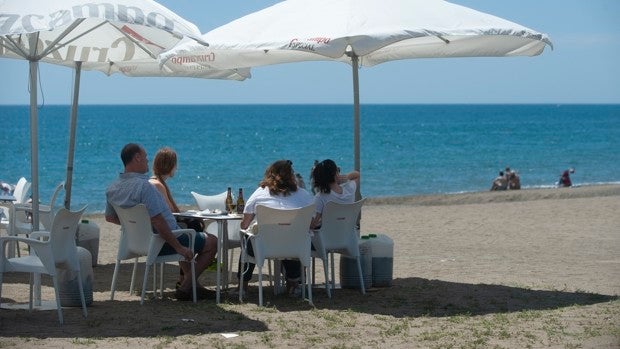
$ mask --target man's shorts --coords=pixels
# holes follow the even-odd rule
[[[202,232],[196,232],[194,243],[194,253],[198,253],[202,251],[206,242],[206,233]],[[165,243],[160,251],[159,255],[169,255],[177,253],[173,247],[167,243]],[[176,238],[183,246],[188,247],[189,243],[188,235],[184,234]]]

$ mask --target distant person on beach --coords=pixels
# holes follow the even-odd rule
[[[340,169],[332,159],[326,159],[316,164],[313,169],[312,178],[313,180],[312,185],[315,193],[316,214],[312,222],[311,227],[316,228],[320,227],[323,209],[328,202],[332,201],[340,203],[353,203],[355,200],[355,194],[359,184],[361,174],[357,171],[352,171],[344,175],[340,174]]]
[[[511,171],[508,180],[508,189],[515,190],[517,190],[521,188],[520,179],[519,175],[515,172],[517,171]]]
[[[0,188],[2,195],[11,195],[13,191],[13,190],[12,186],[8,183],[4,182],[0,180]]]
[[[572,182],[570,178],[570,174],[574,173],[576,171],[572,168],[565,170],[560,177],[559,181],[558,182],[558,187],[570,187],[572,186]]]
[[[109,185],[106,191],[106,203],[105,218],[107,222],[120,225],[120,221],[111,204],[126,208],[141,204],[145,205],[151,218],[151,223],[154,231],[166,241],[159,255],[164,255],[176,253],[183,255],[187,261],[179,263],[185,275],[191,275],[189,262],[195,257],[195,270],[197,279],[213,259],[217,251],[217,240],[204,233],[197,233],[194,242],[194,252],[188,248],[189,242],[186,236],[177,238],[172,234],[172,230],[179,229],[177,222],[164,198],[150,182],[147,173],[149,169],[147,154],[143,147],[137,144],[129,143],[123,147],[121,154],[124,170],[116,181]],[[192,300],[192,279],[186,276],[176,291],[175,297],[180,300]],[[213,292],[199,285],[196,279],[197,289],[197,298],[202,299],[211,297]]]
[[[506,190],[508,187],[508,180],[503,171],[499,171],[499,175],[493,180],[492,184],[491,191]]]

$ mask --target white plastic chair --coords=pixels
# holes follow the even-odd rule
[[[50,231],[40,231],[32,232],[32,238],[28,238],[12,236],[0,238],[0,301],[1,299],[3,272],[23,272],[31,274],[30,281],[29,310],[33,309],[33,280],[34,274],[46,274],[52,277],[55,292],[58,316],[60,323],[63,324],[62,308],[59,295],[59,283],[56,268],[73,270],[77,273],[78,284],[83,312],[83,316],[87,318],[87,312],[79,261],[75,239],[78,225],[81,216],[85,209],[85,207],[78,211],[72,212],[63,208],[58,211],[55,217]],[[21,257],[9,258],[5,255],[6,244],[12,241],[19,241],[29,245],[33,254]],[[46,241],[37,240],[33,237],[47,237]]]
[[[225,287],[228,288],[228,283],[232,277],[233,267],[234,248],[241,248],[239,232],[240,228],[240,220],[232,220],[227,222],[227,233],[224,237],[224,252],[226,255],[222,256],[224,261],[228,261],[228,275]],[[190,191],[199,209],[202,210],[208,209],[213,211],[217,209],[223,212],[226,212],[225,200],[227,196],[227,190],[217,195],[205,195],[192,191]],[[216,236],[217,236],[217,225],[214,220],[204,219],[205,231]]]
[[[181,254],[175,254],[160,256],[158,255],[166,241],[153,231],[149,214],[144,204],[140,204],[126,209],[116,205],[112,205],[121,223],[121,237],[119,243],[119,248],[112,280],[111,291],[111,300],[113,300],[116,287],[117,277],[121,261],[128,259],[134,259],[134,264],[130,287],[130,293],[132,293],[138,260],[139,257],[146,256],[145,268],[141,296],[141,304],[144,303],[149,268],[157,263],[161,264],[160,277],[160,295],[163,296],[163,277],[164,263],[169,262],[184,261],[185,259]],[[180,229],[171,231],[177,237],[183,234],[188,235],[190,243],[189,249],[194,250],[194,245],[195,231],[191,229]],[[194,259],[191,262],[191,271],[193,295],[194,304],[197,300],[196,289],[195,267]],[[155,266],[153,272],[153,293],[157,297],[156,274]]]
[[[64,181],[61,181],[56,187],[50,200],[49,205],[39,205],[39,209],[40,221],[38,229],[34,229],[28,217],[28,213],[32,211],[32,204],[23,202],[14,204],[10,209],[9,222],[9,235],[29,235],[32,230],[50,230],[52,225],[53,220],[56,209],[54,204],[59,193],[64,187]],[[17,248],[18,256],[20,253],[19,248]],[[22,195],[23,198],[28,195]]]
[[[309,228],[314,212],[315,204],[297,209],[279,209],[271,208],[261,205],[256,205],[256,220],[257,224],[255,233],[249,230],[241,230],[251,243],[254,257],[250,256],[242,245],[242,263],[250,262],[255,263],[258,268],[259,294],[259,305],[263,306],[262,269],[266,259],[299,259],[302,266],[302,285],[307,282],[308,292],[308,300],[312,305],[312,286],[309,281],[312,275],[311,254],[311,244]],[[241,281],[240,285],[239,300],[243,301],[243,284]]]
[[[328,202],[325,206],[321,218],[321,228],[315,231],[312,241],[315,248],[313,252],[313,256],[322,259],[324,268],[326,275],[326,288],[329,296],[331,297],[331,293],[327,284],[331,284],[331,289],[335,289],[335,278],[334,253],[340,253],[355,258],[359,276],[361,293],[365,294],[364,282],[361,267],[358,234],[355,229],[362,205],[365,199],[349,204],[333,202]],[[329,263],[331,268],[331,278],[328,279],[327,274]]]
[[[16,185],[14,190],[13,195],[16,199],[14,203],[19,204],[26,203],[28,198],[28,193],[30,189],[31,183],[27,181],[24,177],[21,177],[18,181]]]
[[[59,194],[64,188],[65,182],[63,181],[56,186],[52,195],[50,201],[49,205],[39,205],[39,211],[41,224],[46,228],[44,229],[49,229],[53,221],[54,216],[58,208],[54,205]]]
[[[0,227],[5,230],[6,230],[8,236],[13,235],[12,232],[10,222],[11,212],[13,211],[14,205],[25,204],[28,196],[27,194],[30,188],[30,183],[22,176],[18,181],[14,189],[13,193],[13,197],[15,197],[15,201],[6,205],[1,208],[3,211],[3,216],[0,222]]]

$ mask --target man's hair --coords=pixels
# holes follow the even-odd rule
[[[124,167],[125,166],[130,162],[131,162],[135,155],[139,153],[142,149],[143,148],[139,145],[134,143],[127,143],[123,148],[121,152],[121,159],[123,163]]]

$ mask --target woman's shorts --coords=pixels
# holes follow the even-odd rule
[[[194,253],[198,253],[202,251],[206,242],[206,233],[202,232],[197,232],[195,236],[194,247]],[[177,253],[173,247],[167,243],[165,243],[160,251],[159,255],[169,255]],[[184,234],[176,238],[183,246],[188,247],[189,243],[188,235]]]

